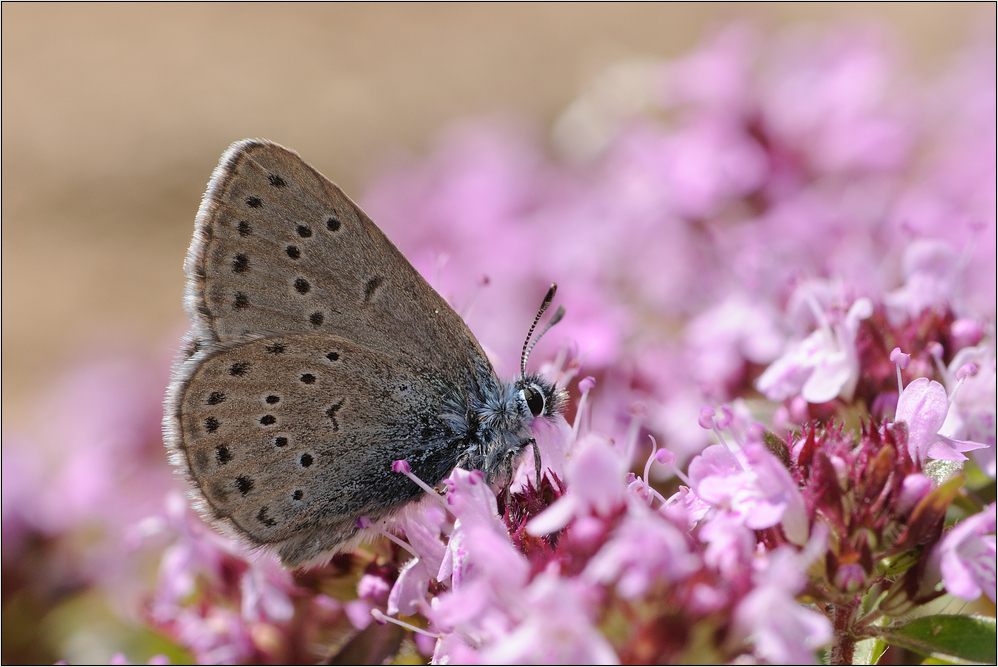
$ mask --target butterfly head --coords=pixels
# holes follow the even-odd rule
[[[515,462],[532,440],[531,427],[536,419],[552,419],[561,414],[567,401],[567,392],[540,374],[526,372],[526,363],[531,351],[542,335],[562,318],[564,310],[561,306],[538,336],[533,337],[537,325],[555,295],[556,285],[551,285],[528,332],[522,351],[520,375],[512,382],[499,382],[492,390],[483,392],[481,403],[472,409],[473,419],[469,420],[473,425],[466,440],[469,446],[461,462],[462,467],[482,470],[488,482],[497,486],[508,485],[512,478]]]
[[[561,413],[564,408],[566,398],[564,390],[558,389],[555,384],[538,374],[528,374],[518,379],[515,384],[517,402],[520,407],[520,411],[527,421],[541,417],[551,417]]]

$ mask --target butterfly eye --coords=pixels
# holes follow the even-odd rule
[[[526,387],[522,390],[522,394],[527,405],[534,417],[539,416],[543,411],[545,406],[545,402],[543,394],[534,384]]]

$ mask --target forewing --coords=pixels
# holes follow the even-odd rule
[[[440,415],[445,412],[441,388],[433,385],[433,378],[341,337],[323,334],[276,336],[200,352],[180,366],[168,401],[176,407],[166,425],[176,463],[186,468],[199,495],[200,510],[218,525],[246,538],[252,545],[276,548],[286,565],[298,565],[339,546],[356,532],[355,519],[366,515],[375,520],[394,511],[420,493],[408,478],[391,470],[394,459],[406,458],[416,473],[435,482],[452,470],[457,459],[454,435]]]
[[[264,335],[275,332],[331,333],[391,356],[405,356],[451,380],[468,382],[483,364],[489,368],[485,355],[460,317],[427,283],[379,229],[341,190],[290,150],[266,141],[249,140],[236,143],[225,153],[213,175],[197,217],[195,236],[187,260],[188,285],[187,304],[201,346],[240,340],[244,335]]]

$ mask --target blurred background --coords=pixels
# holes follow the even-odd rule
[[[323,5],[79,5],[3,4],[2,401],[4,428],[26,423],[26,408],[58,370],[77,358],[112,345],[172,341],[186,326],[182,309],[183,259],[202,192],[221,152],[235,139],[261,136],[292,147],[361,202],[365,183],[399,152],[425,153],[448,122],[475,115],[507,113],[548,129],[589,79],[612,62],[631,57],[675,57],[696,46],[712,28],[745,18],[767,31],[798,23],[876,23],[893,33],[915,70],[931,72],[983,26],[995,30],[994,3],[513,4]]]
[[[769,122],[803,123],[802,135],[785,137],[804,202],[820,201],[787,225],[805,238],[780,239],[812,274],[883,274],[869,282],[881,293],[899,286],[900,253],[912,228],[963,249],[981,238],[967,283],[989,279],[968,312],[994,320],[994,247],[993,137],[995,3],[353,4],[2,4],[2,134],[3,663],[104,662],[118,650],[133,660],[297,662],[315,657],[279,652],[266,624],[251,625],[252,642],[205,612],[157,614],[156,600],[189,600],[191,555],[178,535],[213,539],[186,511],[162,449],[159,421],[171,359],[188,324],[182,306],[184,258],[202,193],[220,155],[234,140],[261,136],[293,148],[367,209],[426,276],[435,270],[433,250],[450,244],[453,303],[468,304],[473,281],[487,270],[494,280],[467,321],[486,346],[507,360],[514,356],[547,280],[561,279],[570,315],[558,330],[606,341],[643,328],[675,333],[728,287],[709,267],[734,264],[752,235],[696,235],[708,217],[720,230],[733,221],[780,222],[755,210],[754,186],[721,183],[730,190],[677,192],[737,206],[676,212],[657,199],[669,154],[681,155],[673,186],[692,171],[712,178],[738,141],[703,133],[697,123],[656,130],[639,117],[603,165],[580,167],[600,146],[563,140],[562,131],[586,137],[586,102],[635,104],[629,77],[650,71],[641,66],[696,54],[675,71],[736,73],[700,87],[692,117],[743,120],[737,98],[743,82],[772,101]],[[640,382],[621,370],[617,404],[606,391],[606,413],[628,416],[634,392],[667,395],[677,406],[673,421],[688,424],[698,447],[705,436],[694,422],[704,396],[680,393],[695,377],[681,347],[644,353]],[[761,53],[767,80],[740,73],[743,33],[721,29],[740,24],[755,27]],[[597,223],[618,218],[650,224],[622,234]],[[640,290],[650,307],[628,311],[617,295]],[[913,153],[882,151],[896,128]],[[592,368],[617,363],[617,351],[589,355]],[[491,119],[493,130],[461,132],[468,119]],[[770,237],[760,232],[759,266],[769,266]],[[929,138],[948,148],[923,167]],[[856,219],[852,231],[840,229],[838,204]],[[551,226],[533,225],[532,213],[544,208]],[[629,109],[602,108],[612,125]],[[536,357],[553,356],[553,334]],[[939,197],[917,198],[941,180]],[[746,367],[755,374],[779,352]],[[715,344],[691,328],[688,340]],[[930,221],[907,223],[913,209]],[[586,308],[604,281],[612,284]]]

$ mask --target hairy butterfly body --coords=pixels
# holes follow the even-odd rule
[[[355,537],[360,516],[374,521],[390,516],[423,493],[411,480],[391,470],[393,461],[404,458],[417,476],[434,486],[456,466],[483,471],[489,483],[508,483],[515,462],[529,442],[532,420],[559,414],[564,395],[541,376],[525,374],[526,343],[518,379],[502,383],[470,330],[359,207],[294,152],[269,142],[249,139],[230,146],[214,172],[200,208],[185,268],[188,277],[185,305],[193,325],[185,354],[176,364],[166,400],[164,434],[173,462],[187,473],[198,510],[218,527],[256,546],[275,549],[286,566],[298,566],[331,553]],[[553,285],[540,312],[553,298]]]

